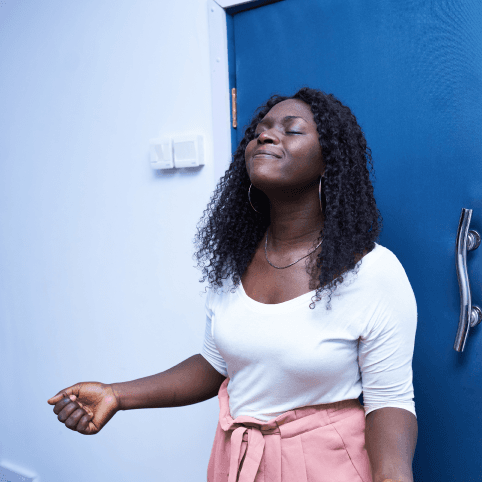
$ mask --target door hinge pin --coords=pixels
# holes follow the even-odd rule
[[[237,128],[237,99],[236,88],[232,88],[231,95],[232,93],[232,126],[233,128]]]

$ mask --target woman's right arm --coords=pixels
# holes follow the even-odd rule
[[[88,382],[78,383],[59,392],[53,397],[48,400],[49,405],[55,405],[53,412],[58,415],[58,420],[66,425],[70,429],[86,435],[97,434],[113,416],[120,410],[126,410],[146,408],[162,408],[183,406],[197,403],[210,399],[217,395],[220,387],[226,377],[222,375],[200,354],[196,354],[177,365],[161,373],[128,382],[105,384],[97,382]]]
[[[196,354],[177,365],[161,373],[132,381],[110,384],[119,402],[120,410],[126,410],[146,408],[162,408],[184,406],[199,403],[217,396],[220,387],[226,377],[221,374],[200,354]]]

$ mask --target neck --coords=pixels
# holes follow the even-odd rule
[[[324,217],[321,211],[318,203],[317,212],[315,212],[316,206],[311,209],[305,209],[300,211],[295,209],[288,209],[277,210],[272,207],[271,212],[271,223],[268,229],[268,246],[273,250],[279,252],[309,248],[318,243],[317,239],[324,226]]]
[[[324,214],[320,205],[319,190],[319,183],[313,182],[311,186],[306,186],[301,189],[279,190],[264,190],[269,199],[271,223],[268,229],[268,245],[274,250],[284,251],[310,248],[317,239],[324,224]]]

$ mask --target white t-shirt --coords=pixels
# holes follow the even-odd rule
[[[375,242],[375,248],[360,260],[358,274],[347,273],[343,283],[338,285],[331,299],[332,310],[326,310],[327,294],[323,295],[313,310],[309,308],[315,290],[288,301],[276,304],[260,303],[247,296],[241,282],[234,293],[230,293],[231,279],[218,295],[209,288],[205,305],[206,317],[205,339],[201,354],[219,373],[230,378],[228,388],[230,412],[234,420],[239,415],[247,415],[263,421],[267,421],[295,408],[358,398],[363,391],[365,415],[380,407],[397,407],[408,410],[416,416],[412,378],[412,361],[417,321],[417,306],[413,291],[404,269],[396,256],[388,249]]]

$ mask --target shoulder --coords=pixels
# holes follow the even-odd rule
[[[405,270],[397,256],[389,249],[375,242],[375,248],[363,257],[362,264],[365,276],[376,288],[383,291],[397,289],[401,286],[410,286],[410,284]]]
[[[406,272],[402,264],[394,252],[387,248],[377,244],[374,250],[365,257],[363,262],[367,261],[365,274],[369,283],[370,289],[373,297],[383,301],[393,306],[404,305],[412,307],[416,306],[415,296],[410,282]]]
[[[367,262],[364,273],[366,296],[370,301],[370,308],[371,312],[370,321],[367,325],[364,337],[371,332],[374,337],[382,330],[392,333],[403,333],[407,336],[413,337],[417,326],[417,304],[414,292],[405,270],[397,256],[389,249],[378,244],[375,249],[364,258],[363,263]]]
[[[229,294],[233,293],[234,284],[231,278],[228,280],[224,279],[220,279],[221,285],[220,287],[212,285],[213,286],[207,286],[207,293],[205,301],[205,306],[208,311],[214,312],[216,307],[221,303],[225,302]]]
[[[362,254],[356,253],[355,254],[355,263],[357,263],[364,257],[368,254],[368,249],[365,249]]]
[[[376,243],[375,249],[371,252],[374,254],[373,258],[375,266],[380,270],[388,274],[399,275],[406,274],[403,266],[396,254],[392,251],[386,247]]]
[[[402,266],[396,255],[389,249],[382,245],[375,242],[375,246],[372,250],[368,252],[368,249],[365,249],[362,255],[357,254],[355,259],[358,261],[363,258],[363,263],[369,264],[373,268],[391,267],[396,266],[402,267]]]

